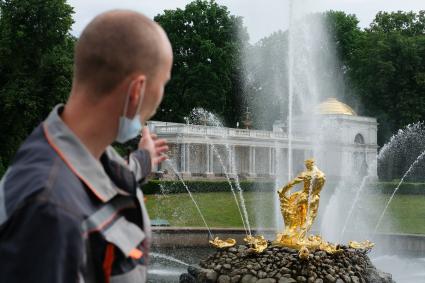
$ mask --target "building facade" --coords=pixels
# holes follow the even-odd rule
[[[159,137],[168,139],[170,150],[169,155],[171,162],[163,164],[158,170],[164,173],[165,178],[175,178],[174,170],[180,173],[186,178],[210,178],[233,177],[237,174],[241,179],[272,179],[280,177],[285,178],[303,170],[303,160],[314,157],[319,167],[327,174],[328,178],[338,179],[369,175],[376,178],[377,138],[377,122],[375,118],[363,117],[359,116],[348,106],[334,99],[329,99],[318,106],[318,111],[308,117],[295,117],[293,123],[292,138],[288,138],[288,130],[283,123],[276,122],[272,131],[217,127],[160,122],[150,122],[149,126]],[[311,120],[316,121],[319,125],[312,126]],[[287,162],[292,159],[292,163]]]

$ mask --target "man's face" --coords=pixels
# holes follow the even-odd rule
[[[143,102],[141,109],[141,119],[143,123],[149,120],[155,114],[157,109],[161,102],[164,94],[164,89],[166,84],[169,80],[171,76],[172,58],[172,54],[166,54],[165,58],[158,68],[157,73],[152,77],[147,79],[147,84],[144,97]]]
[[[314,165],[314,162],[312,161],[307,161],[306,160],[305,165],[308,170],[312,170]]]

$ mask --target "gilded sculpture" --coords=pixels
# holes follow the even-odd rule
[[[326,182],[326,176],[315,164],[314,159],[307,159],[305,163],[306,170],[297,175],[294,179],[277,191],[280,202],[280,208],[284,221],[284,231],[278,234],[273,244],[293,248],[299,250],[299,257],[304,260],[308,259],[311,251],[319,249],[329,253],[338,253],[342,251],[338,245],[327,242],[317,235],[307,235],[317,217],[320,199],[320,194]],[[249,235],[243,239],[250,247],[249,251],[255,253],[261,253],[267,248],[268,244],[267,240],[261,235],[255,236]],[[219,248],[228,248],[234,246],[237,242],[233,239],[221,240],[217,237],[209,243],[214,247]],[[348,246],[355,249],[361,249],[370,250],[375,244],[367,240],[362,242],[350,241]],[[302,187],[299,191],[291,193],[291,189],[296,185],[302,183]]]
[[[314,159],[305,160],[305,166],[307,170],[301,173],[290,182],[281,188],[278,192],[281,205],[281,211],[285,224],[285,229],[282,235],[284,238],[298,241],[300,240],[304,240],[314,221],[317,216],[320,198],[320,193],[326,181],[325,174],[314,165]],[[290,190],[299,183],[303,183],[303,187],[300,191],[289,194]]]
[[[298,249],[300,258],[304,259],[308,259],[309,250],[314,250],[319,249],[331,253],[337,253],[341,251],[337,245],[329,243],[317,235],[307,235],[317,217],[320,199],[320,194],[326,182],[326,176],[314,163],[314,159],[308,159],[305,162],[306,171],[302,172],[295,178],[279,190],[278,194],[280,201],[280,206],[285,225],[283,233],[278,233],[274,244]],[[360,242],[351,241],[349,246],[358,249],[371,249],[374,244],[369,241]],[[302,183],[303,186],[301,190],[290,194],[291,189],[296,185]]]
[[[248,252],[261,253],[267,248],[268,244],[267,240],[261,235],[255,236],[249,235],[243,239],[250,247]]]
[[[236,244],[236,240],[231,238],[224,240],[219,239],[219,237],[215,237],[214,240],[210,240],[209,242],[211,245],[212,246],[216,248],[228,248],[232,247]]]
[[[313,235],[307,236],[308,233],[317,217],[320,199],[320,194],[326,181],[326,176],[314,163],[314,159],[307,159],[305,163],[306,170],[297,175],[298,176],[284,186],[277,192],[280,200],[280,206],[285,225],[283,233],[279,233],[274,243],[278,245],[287,246],[303,251],[300,256],[305,257],[308,253],[308,249],[319,249],[334,253],[338,251],[338,247],[325,241],[319,236]],[[303,184],[301,191],[290,193],[294,186],[301,183]]]

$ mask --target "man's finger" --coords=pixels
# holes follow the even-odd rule
[[[147,127],[143,127],[141,135],[142,135],[142,139],[144,137],[147,137],[150,133],[149,128]]]
[[[153,161],[154,165],[157,165],[162,162],[166,160],[167,158],[166,156],[162,155],[161,156],[154,158]]]
[[[161,146],[167,144],[167,140],[163,139],[159,139],[154,141],[155,145],[155,147]]]
[[[151,133],[151,137],[154,141],[155,140],[158,138],[157,134],[153,133]]]
[[[169,148],[166,144],[165,146],[157,147],[156,146],[156,151],[157,153],[161,153],[165,152],[169,150]]]

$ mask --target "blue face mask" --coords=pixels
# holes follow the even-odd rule
[[[145,88],[146,82],[144,82],[141,90],[139,102],[136,112],[135,116],[131,119],[126,116],[129,101],[130,91],[133,83],[130,84],[125,103],[123,114],[119,119],[119,124],[117,136],[115,141],[120,143],[124,143],[132,139],[137,137],[137,136],[141,131],[143,127],[140,118],[140,110],[142,103],[144,95]]]

